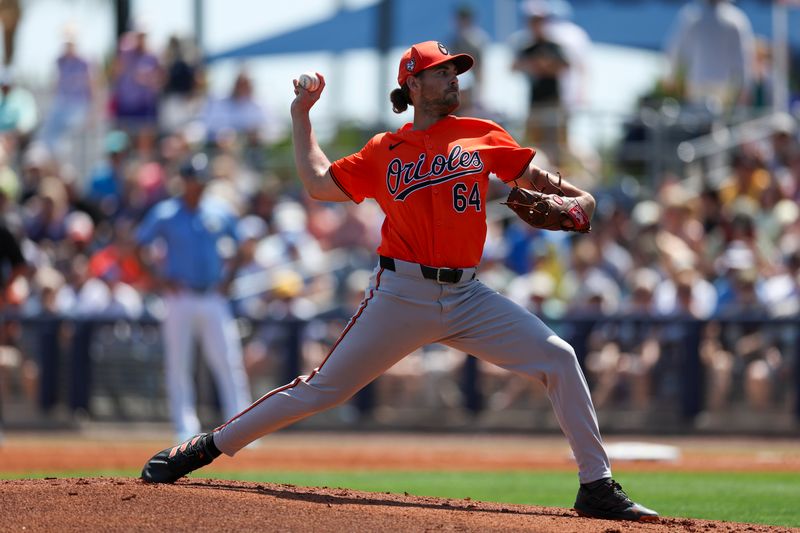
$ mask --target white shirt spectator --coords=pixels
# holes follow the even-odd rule
[[[713,97],[725,104],[735,103],[751,83],[755,41],[751,24],[744,12],[726,0],[699,0],[683,7],[679,12],[667,48],[670,64],[670,75],[673,80],[682,73],[685,77],[687,98],[692,103],[704,103],[708,97]]]
[[[220,132],[227,129],[239,132],[247,132],[260,131],[266,123],[266,115],[262,107],[256,102],[252,100],[238,100],[231,98],[225,98],[209,101],[203,114],[204,121],[207,127],[210,136],[214,137]]]
[[[251,79],[246,72],[240,72],[235,81],[231,94],[223,98],[210,98],[207,103],[202,113],[202,119],[206,127],[209,138],[215,139],[220,133],[231,130],[237,133],[250,133],[263,134],[268,122],[268,117],[264,108],[255,98],[255,93]]]
[[[691,301],[689,310],[693,316],[702,319],[706,319],[712,316],[716,308],[718,299],[717,291],[711,283],[699,276],[697,276],[691,286]],[[659,314],[668,316],[676,314],[680,308],[677,286],[672,279],[668,278],[658,284],[655,290],[654,297],[656,310]]]

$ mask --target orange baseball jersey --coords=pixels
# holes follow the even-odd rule
[[[377,251],[381,255],[435,267],[464,268],[477,266],[481,258],[487,230],[485,204],[490,172],[507,183],[521,177],[535,154],[535,149],[522,147],[499,125],[486,120],[448,116],[426,130],[413,130],[410,122],[395,132],[377,134],[357,153],[334,162],[329,170],[334,181],[354,202],[359,203],[366,198],[375,198],[386,216],[382,228],[382,239]]]

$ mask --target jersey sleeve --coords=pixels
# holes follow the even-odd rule
[[[356,203],[360,203],[366,198],[374,197],[376,173],[376,163],[374,151],[375,139],[373,138],[358,152],[337,160],[332,163],[329,171],[334,182],[348,197]]]
[[[485,163],[489,171],[494,173],[504,182],[509,182],[520,178],[527,169],[536,152],[533,148],[521,147],[513,137],[499,125],[490,122],[491,127],[482,140],[481,156],[486,158]]]

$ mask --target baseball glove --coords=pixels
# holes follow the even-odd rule
[[[565,196],[560,188],[560,174],[559,176],[558,194],[545,194],[539,191],[533,191],[514,186],[510,192],[504,205],[508,206],[516,215],[528,224],[536,228],[554,231],[562,230],[588,233],[591,228],[590,221],[586,213],[575,198]]]

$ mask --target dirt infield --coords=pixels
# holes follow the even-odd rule
[[[762,532],[791,531],[785,528],[695,520],[666,518],[657,523],[639,524],[580,518],[571,511],[563,509],[363,492],[345,489],[301,488],[289,485],[206,480],[183,480],[173,485],[146,485],[138,480],[117,478],[96,478],[0,481],[0,494],[3,504],[1,529],[9,531],[267,531],[306,532],[449,531],[472,532],[501,531],[505,532],[528,531],[565,533],[646,531],[651,532],[732,532],[737,531]]]
[[[560,533],[594,531],[715,532],[749,531],[756,532],[791,531],[787,528],[697,520],[662,518],[658,523],[640,524],[583,519],[568,509],[362,492],[346,489],[304,488],[287,485],[196,479],[184,479],[174,485],[147,485],[133,478],[49,478],[0,481],[0,531],[129,531],[224,531],[228,530],[291,531],[551,531]],[[409,470],[575,470],[563,438],[477,436],[365,435],[318,433],[287,433],[264,440],[258,448],[244,450],[234,458],[221,457],[207,471],[270,470],[398,469]],[[152,452],[173,443],[152,437],[136,439],[110,435],[11,436],[0,449],[0,472],[15,472],[23,475],[83,469],[139,469]],[[680,459],[667,463],[614,461],[617,471],[648,470],[790,470],[800,472],[800,453],[794,441],[666,440],[680,449]]]
[[[477,434],[342,433],[301,431],[278,433],[258,442],[258,446],[242,450],[233,458],[222,456],[204,470],[209,471],[283,470],[301,471],[362,469],[448,471],[543,470],[575,471],[575,464],[564,438],[559,436],[532,436]],[[44,473],[57,471],[139,469],[154,452],[173,444],[168,430],[164,439],[153,433],[133,435],[115,430],[75,433],[11,434],[0,450],[0,472]],[[606,445],[644,441],[673,446],[681,453],[675,461],[626,461],[612,456],[614,470],[657,471],[761,471],[800,472],[800,450],[795,439],[678,438],[662,437],[617,437],[606,439]]]

